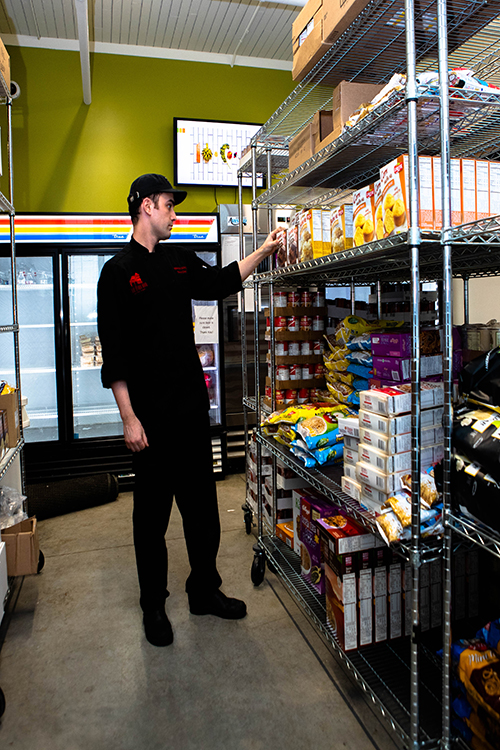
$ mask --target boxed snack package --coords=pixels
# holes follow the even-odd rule
[[[374,205],[375,227],[375,235],[377,239],[382,239],[384,236],[383,213],[382,200],[382,183],[380,179],[374,182]]]
[[[372,464],[368,464],[360,460],[356,465],[357,480],[362,484],[372,486],[386,494],[394,492],[400,489],[401,485],[401,478],[408,472],[405,470],[400,470],[396,472],[388,474],[377,468]]]
[[[432,157],[422,156],[419,159],[419,217],[420,229],[427,230],[433,231],[434,227],[434,201],[433,178],[433,161]]]
[[[279,229],[276,234],[276,241],[279,243],[277,252],[276,253],[276,267],[283,267],[288,264],[287,241],[287,234],[288,230],[284,229]]]
[[[358,453],[359,457],[359,461],[370,465],[387,474],[391,474],[400,471],[406,471],[411,469],[411,451],[389,455],[378,449],[362,443],[360,443]]]
[[[350,448],[346,448],[344,444],[344,450],[343,455],[344,461],[344,465],[348,464],[355,465],[359,459],[359,455],[358,450],[354,450]]]
[[[404,453],[411,450],[411,433],[398,434],[393,436],[383,435],[378,431],[370,428],[360,427],[360,440],[363,444],[377,449],[386,454],[392,455],[393,454]]]
[[[374,642],[379,643],[387,640],[388,632],[387,609],[387,600],[388,588],[387,571],[388,559],[390,551],[386,548],[378,548],[372,551],[373,571],[373,591],[374,613]]]
[[[407,184],[408,156],[402,155],[380,169],[380,175],[382,194],[382,216],[384,228],[384,238],[407,231],[408,225],[407,208],[408,204],[407,195],[408,189]]]
[[[293,522],[285,522],[276,524],[276,534],[277,538],[284,542],[291,549],[293,549],[294,541]]]
[[[338,416],[338,425],[340,433],[344,435],[350,436],[355,438],[359,438],[359,422],[357,417],[344,417]]]
[[[353,202],[353,229],[354,233],[353,242],[355,246],[360,246],[373,240],[375,235],[374,230],[374,183],[353,192],[352,198]]]
[[[489,162],[489,208],[491,215],[496,215],[500,214],[500,162]]]
[[[359,502],[361,497],[361,484],[357,481],[346,476],[342,476],[341,481],[341,486],[343,491],[350,497],[355,500]]]
[[[373,370],[375,377],[396,382],[402,382],[409,381],[411,377],[411,359],[407,358],[391,357],[383,357],[373,356]],[[421,377],[425,378],[437,375],[441,375],[443,370],[442,355],[435,355],[433,356],[424,356],[420,358],[421,372]]]
[[[361,408],[379,414],[386,416],[393,416],[411,411],[411,387],[403,385],[401,387],[391,388],[387,387],[381,388],[373,388],[359,393]],[[422,409],[432,408],[443,405],[444,401],[444,387],[443,383],[425,382],[421,382],[420,405]]]
[[[373,641],[373,581],[372,550],[364,550],[357,553],[357,559],[356,563],[358,583],[358,621],[359,647],[370,645]]]
[[[348,516],[346,512],[342,511],[338,512],[334,508],[334,514],[321,518],[316,521],[320,535],[330,537],[335,540],[335,548],[336,554],[342,554],[370,549],[376,546],[377,539],[375,535],[367,530]]]
[[[299,222],[299,258],[300,262],[314,258],[321,257],[323,248],[322,231],[322,214],[321,209],[305,209],[300,213]]]
[[[380,513],[384,504],[388,499],[391,493],[385,493],[376,488],[366,484],[360,483],[361,490],[360,497],[360,504],[370,510],[376,513]]]
[[[461,166],[462,188],[462,199],[463,223],[476,221],[477,217],[476,173],[475,159],[461,159]]]
[[[394,417],[383,417],[366,410],[360,408],[359,415],[359,424],[360,428],[365,428],[379,432],[387,436],[391,436],[411,432],[411,416],[407,414]]]
[[[360,440],[359,438],[353,437],[349,435],[344,435],[344,444],[345,448],[349,448],[349,449],[357,451]]]
[[[384,332],[371,334],[371,348],[373,356],[388,357],[407,358],[411,356],[412,350],[411,332],[401,331]],[[436,328],[429,328],[420,330],[420,347],[422,355],[436,355],[442,351],[441,336],[441,331]]]
[[[335,551],[335,540],[328,537],[323,545],[323,553],[325,568],[325,584],[327,620],[335,631],[336,636],[342,648],[346,651],[356,649],[358,645],[357,624],[357,595],[356,558],[355,554],[338,555]]]
[[[330,216],[331,218],[331,252],[340,252],[353,246],[353,208],[352,204],[343,204],[342,206],[332,209]]]
[[[316,521],[323,516],[331,515],[334,507],[323,498],[318,498],[311,494],[301,493],[300,504],[300,530],[301,552],[301,575],[315,587],[320,593],[324,593],[324,578],[322,574],[320,542]]]
[[[344,478],[356,481],[356,470],[355,463],[353,464],[348,464],[344,463]]]
[[[476,178],[476,197],[477,207],[476,205],[477,220],[485,218],[491,215],[489,201],[489,162],[484,160],[475,160]]]
[[[296,215],[291,219],[290,226],[287,230],[287,259],[288,265],[296,264],[299,260],[298,249],[298,216]]]
[[[322,222],[323,256],[331,254],[332,250],[331,223],[331,213],[332,213],[330,209],[323,209],[322,212]]]
[[[393,640],[402,636],[402,576],[401,559],[389,549],[388,578],[388,611],[389,639]]]

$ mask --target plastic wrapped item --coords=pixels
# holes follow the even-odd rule
[[[483,628],[476,633],[476,638],[480,638],[484,640],[487,646],[495,651],[500,657],[500,618],[486,624]]]
[[[452,498],[463,514],[500,532],[500,483],[482,469],[478,463],[472,462],[462,456],[455,454],[451,460],[451,478]]]
[[[28,518],[27,514],[24,509],[24,503],[26,496],[19,493],[16,489],[5,486],[0,486],[0,529],[5,529],[17,524]]]
[[[485,354],[481,355],[470,362],[462,369],[459,375],[459,394],[475,403],[487,405],[490,408],[500,410],[500,347],[496,347]]]
[[[453,423],[452,444],[455,452],[478,465],[485,474],[490,474],[493,479],[500,483],[500,415],[494,411],[486,408],[471,409],[467,406],[463,406],[455,411]]]

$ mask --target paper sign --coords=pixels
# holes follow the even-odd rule
[[[219,343],[218,335],[219,331],[218,314],[218,305],[194,305],[195,333],[195,344]]]

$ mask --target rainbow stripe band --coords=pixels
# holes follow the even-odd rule
[[[45,243],[101,243],[109,244],[126,242],[131,234],[132,224],[128,214],[78,215],[62,214],[30,215],[16,214],[15,219],[15,232],[16,242]],[[215,216],[180,215],[173,228],[171,239],[177,243],[182,242],[211,243],[218,242],[217,220]],[[0,218],[0,242],[8,242],[10,238],[10,230],[9,217],[3,214]]]

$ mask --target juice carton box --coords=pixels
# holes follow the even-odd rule
[[[353,192],[353,211],[354,233],[353,242],[355,246],[360,246],[373,240],[375,236],[374,196],[374,183]]]
[[[332,210],[330,215],[331,227],[331,248],[330,252],[339,252],[353,247],[353,208],[352,204],[345,204]]]

